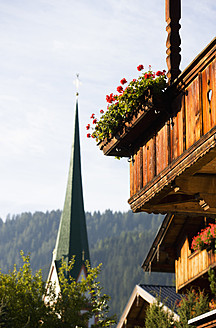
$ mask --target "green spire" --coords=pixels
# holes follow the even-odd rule
[[[74,133],[74,137],[73,141],[67,187],[64,208],[61,217],[54,254],[54,258],[56,265],[58,271],[62,258],[68,262],[75,254],[75,264],[71,273],[74,278],[77,279],[82,267],[85,263],[86,259],[90,261],[86,223],[84,208],[82,185],[81,169],[80,146],[79,130],[78,109],[78,99],[76,99]]]

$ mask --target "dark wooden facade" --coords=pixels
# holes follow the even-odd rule
[[[124,129],[107,143],[103,142],[100,146],[105,155],[128,157],[133,158],[130,165],[130,195],[129,204],[134,212],[144,211],[158,213],[177,212],[216,215],[216,196],[215,192],[216,180],[216,37],[194,60],[169,87],[162,98],[156,99],[150,96],[148,100],[144,102],[138,113]]]
[[[168,119],[164,121],[162,126],[152,125],[152,131],[148,131],[148,135],[153,136],[144,143],[140,143],[140,147],[134,156],[134,163],[131,163],[130,170],[130,196],[129,203],[133,211],[143,211],[159,213],[176,212],[183,212],[202,213],[205,211],[212,214],[216,213],[215,181],[216,175],[216,144],[215,139],[216,125],[216,39],[209,45],[178,78],[174,85],[168,90],[166,109],[168,113]]]
[[[149,91],[133,118],[110,140],[100,143],[100,149],[108,156],[130,157],[130,196],[129,203],[133,212],[161,213],[167,214],[162,225],[142,266],[145,271],[172,272],[176,274],[176,292],[183,292],[191,286],[204,288],[208,291],[209,283],[207,274],[209,267],[216,268],[216,254],[211,250],[206,250],[195,252],[191,250],[191,243],[192,237],[214,219],[216,214],[216,38],[202,51],[184,71],[180,73],[179,66],[181,57],[180,52],[179,22],[180,18],[180,0],[166,0],[167,42],[168,87],[163,96],[155,98]],[[215,320],[210,319],[196,327],[215,327]]]
[[[144,271],[165,272],[175,273],[176,287],[176,291],[180,293],[191,287],[199,287],[208,291],[209,289],[208,273],[209,267],[214,268],[216,267],[216,255],[213,250],[210,249],[196,252],[191,249],[191,242],[193,237],[202,229],[207,225],[214,222],[214,219],[195,215],[168,214],[165,218],[154,240],[147,256],[142,265]]]
[[[169,213],[166,225],[162,227],[160,234],[155,240],[143,266],[144,270],[171,272],[176,272],[176,291],[181,292],[192,286],[201,286],[206,288],[208,283],[208,268],[216,266],[216,256],[212,251],[192,252],[190,245],[193,236],[205,226],[206,222],[215,218],[216,210],[216,37],[193,61],[168,88],[163,98],[155,100],[151,95],[139,112],[128,125],[129,129],[125,128],[121,134],[115,136],[112,140],[101,147],[106,155],[116,155],[120,152],[122,156],[132,156],[133,160],[130,164],[130,195],[129,204],[134,212],[144,211],[164,214]]]

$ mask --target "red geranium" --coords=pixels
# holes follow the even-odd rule
[[[111,103],[115,100],[112,92],[110,95],[106,95],[106,101],[109,103]]]
[[[94,119],[95,115],[96,114],[92,114],[90,118],[90,119]]]
[[[117,89],[118,92],[121,93],[123,92],[123,87],[122,86],[118,86]]]
[[[139,65],[137,68],[138,71],[140,71],[144,69],[144,66],[143,65]]]
[[[90,128],[90,124],[87,124],[86,129],[89,130]]]
[[[201,250],[212,243],[212,242],[216,237],[216,224],[212,224],[210,223],[206,228],[201,230],[201,232],[196,235],[198,236],[193,237],[191,247],[194,250]]]
[[[101,108],[100,113],[103,114],[104,112],[103,108],[102,110]]]
[[[164,75],[164,72],[160,71],[157,71],[156,74],[156,76],[159,76]]]
[[[90,138],[91,136],[91,134],[89,132],[87,135],[87,138]]]
[[[149,79],[152,75],[151,73],[147,73],[144,75],[145,79]]]
[[[119,82],[123,85],[128,82],[127,81],[125,78],[124,78]]]
[[[94,119],[93,122],[93,124],[96,124],[97,123],[97,119]]]

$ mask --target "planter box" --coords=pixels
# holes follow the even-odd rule
[[[114,135],[110,135],[110,139],[107,139],[99,143],[98,145],[105,155],[112,156],[125,157],[129,157],[140,147],[144,140],[150,137],[150,131],[154,122],[154,125],[157,120],[161,122],[162,116],[164,116],[165,110],[165,102],[166,94],[154,96],[149,88],[144,95],[140,99],[140,106],[133,111],[132,113],[128,113],[127,119],[119,126],[119,130]]]

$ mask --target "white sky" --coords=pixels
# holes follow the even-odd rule
[[[125,211],[129,210],[128,200],[129,196],[129,165],[126,158],[120,161],[104,156],[92,139],[87,139],[85,126],[90,122],[89,116],[93,113],[98,114],[100,109],[106,107],[105,95],[115,91],[123,76],[128,80],[138,76],[136,68],[141,63],[147,68],[150,63],[154,70],[166,69],[166,49],[165,44],[167,35],[164,11],[165,0],[78,0],[0,0],[0,216],[3,220],[8,213],[15,214],[28,211],[43,211],[55,209],[62,209],[65,195],[72,139],[75,96],[74,78],[78,72],[82,83],[80,88],[79,105],[83,184],[84,194],[85,210],[89,211],[110,209]],[[216,0],[182,0],[181,36],[182,40],[182,62],[181,67],[183,70],[203,48],[215,37],[216,23]]]

